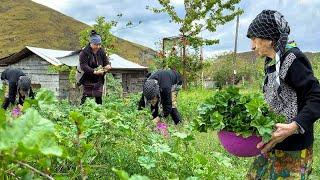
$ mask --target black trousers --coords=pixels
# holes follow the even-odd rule
[[[95,98],[95,102],[98,104],[102,104],[102,97],[91,97],[83,95],[81,99],[81,104],[85,104],[83,103],[85,102],[87,98]]]
[[[172,112],[171,110],[170,114],[173,120],[176,125],[180,123],[181,121],[181,117],[179,112],[178,112],[177,108],[172,108]]]
[[[3,102],[1,106],[1,108],[5,109],[6,111],[7,109],[10,105],[10,104],[15,105],[16,105],[16,104],[16,103],[11,103],[9,99],[10,98],[4,98]],[[24,100],[25,99],[19,96],[18,103],[17,104],[18,104],[23,105]]]
[[[4,98],[3,102],[1,107],[6,110],[10,104],[9,98]]]
[[[171,117],[175,124],[176,125],[180,123],[181,121],[181,117],[179,112],[177,108],[172,108],[170,114]],[[152,107],[151,105],[151,110],[153,118],[155,118],[159,115],[158,108],[159,107]]]

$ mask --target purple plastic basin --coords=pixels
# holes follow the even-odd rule
[[[237,136],[234,132],[223,131],[219,131],[218,134],[219,139],[224,148],[231,154],[240,157],[251,157],[259,155],[261,152],[260,150],[256,148],[257,144],[263,139],[260,137],[255,135],[245,138],[240,135],[241,136]]]

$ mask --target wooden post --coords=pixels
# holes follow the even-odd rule
[[[235,84],[235,77],[237,72],[236,71],[235,62],[236,64],[237,49],[238,32],[239,24],[239,15],[237,15],[236,31],[235,38],[234,54],[233,63],[233,78],[232,82],[234,86]]]
[[[202,66],[201,72],[201,85],[203,89],[204,86],[204,75],[203,68]],[[201,65],[203,65],[203,48],[201,45],[200,50],[200,59]]]
[[[162,41],[162,50],[163,58],[162,56],[163,60],[162,64],[163,62],[162,66],[164,66],[162,68],[166,67],[165,66],[165,57],[166,59],[165,52],[165,38],[163,38]]]
[[[245,83],[245,79],[243,75],[242,77],[242,84],[244,87]]]
[[[188,88],[186,75],[186,59],[185,61],[186,55],[186,42],[185,35],[183,32],[182,37],[182,46],[183,44],[182,51],[182,55],[183,71],[183,89],[187,89]]]

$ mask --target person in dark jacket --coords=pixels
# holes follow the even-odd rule
[[[16,105],[16,100],[18,94],[18,101],[17,103],[20,107],[23,106],[23,103],[26,97],[34,98],[34,95],[31,86],[31,82],[30,78],[23,73],[20,69],[11,69],[9,68],[2,72],[1,76],[1,80],[3,81],[5,92],[5,97],[2,106],[3,109],[7,109],[11,103],[11,105]]]
[[[83,104],[87,97],[94,97],[97,104],[102,104],[102,96],[104,81],[104,77],[107,71],[111,70],[111,65],[107,57],[105,52],[101,46],[101,39],[100,35],[93,30],[90,37],[90,42],[80,53],[79,58],[80,64],[80,68],[85,72],[81,79],[79,83],[83,85],[83,95],[81,100],[81,104]]]
[[[260,56],[265,58],[265,80],[263,90],[266,102],[270,105],[271,110],[286,117],[286,123],[279,123],[275,125],[275,130],[272,135],[272,139],[266,144],[262,142],[257,145],[263,154],[257,157],[249,170],[247,177],[249,179],[307,179],[311,172],[314,135],[313,125],[320,116],[320,86],[318,81],[314,76],[311,65],[308,59],[299,49],[294,42],[288,44],[288,37],[290,29],[282,14],[276,11],[268,10],[264,10],[253,20],[249,27],[247,35],[252,41],[252,49]]]
[[[145,100],[145,105],[149,103],[151,104],[151,110],[152,114],[155,123],[159,122],[161,117],[167,118],[170,114],[175,124],[181,123],[181,118],[179,113],[177,109],[177,104],[176,100],[177,96],[177,92],[179,88],[182,84],[181,76],[175,71],[171,70],[160,70],[150,75],[143,85],[143,97]]]

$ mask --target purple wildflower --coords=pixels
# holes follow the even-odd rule
[[[12,115],[13,117],[17,117],[21,115],[21,112],[19,108],[13,108],[12,111]]]
[[[167,124],[162,122],[158,122],[156,126],[156,131],[160,132],[160,134],[161,134],[166,138],[168,138],[169,137],[168,128]]]

